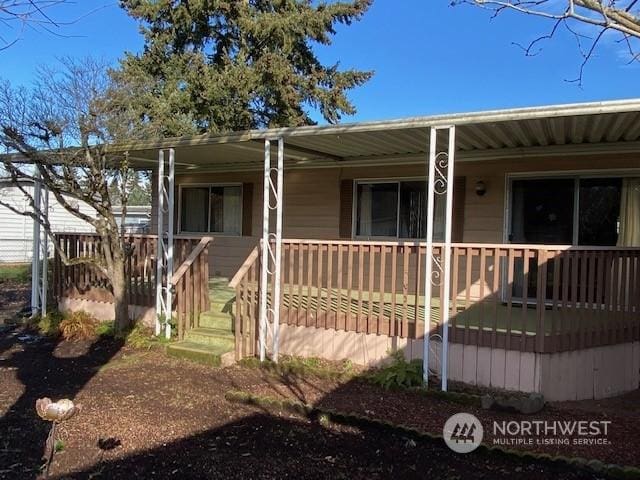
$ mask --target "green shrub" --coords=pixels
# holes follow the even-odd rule
[[[138,349],[150,349],[162,343],[165,343],[164,337],[158,337],[154,336],[152,330],[140,323],[137,323],[134,327],[119,336],[125,340],[126,345]]]
[[[423,383],[423,369],[421,360],[415,360],[407,362],[402,351],[396,351],[392,356],[392,363],[385,367],[376,370],[368,374],[368,378],[374,383],[379,385],[386,389],[395,388],[407,388],[421,386]]]
[[[43,335],[53,337],[58,337],[60,334],[60,325],[64,318],[63,314],[56,310],[50,312],[46,315],[41,317],[37,317],[33,320],[33,324],[36,329]]]
[[[82,310],[78,310],[65,315],[63,320],[60,322],[59,327],[60,332],[63,338],[68,341],[83,340],[94,338],[96,334],[98,322],[95,317]]]
[[[115,337],[115,327],[113,321],[108,321],[106,322],[100,322],[96,329],[96,335],[103,337]]]

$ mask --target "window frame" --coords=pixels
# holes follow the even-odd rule
[[[230,182],[214,183],[199,183],[182,183],[178,185],[178,201],[177,218],[178,234],[183,234],[197,236],[209,236],[214,235],[218,236],[239,237],[243,237],[244,199],[244,187],[242,182]],[[214,187],[240,187],[240,233],[210,232],[211,222],[211,206],[210,202],[211,190]],[[207,232],[197,232],[187,231],[182,229],[182,193],[184,188],[203,188],[205,187],[209,189],[209,195],[207,221]]]
[[[401,191],[400,184],[403,182],[410,182],[423,181],[427,188],[427,176],[413,176],[411,177],[393,177],[371,178],[357,178],[353,179],[352,192],[352,226],[351,237],[353,240],[408,241],[414,241],[425,240],[420,237],[412,238],[399,236],[400,231]],[[358,209],[358,184],[398,184],[398,196],[396,216],[396,231],[398,232],[396,236],[377,236],[357,235]]]

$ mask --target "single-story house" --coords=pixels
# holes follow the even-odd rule
[[[398,348],[409,358],[426,358],[428,369],[447,378],[479,385],[545,394],[550,399],[599,398],[638,388],[640,376],[640,99],[489,111],[337,125],[282,128],[149,141],[126,147],[138,168],[155,168],[152,229],[169,235],[134,239],[133,287],[142,305],[162,307],[157,298],[168,301],[177,318],[179,335],[189,346],[215,344],[225,314],[236,357],[285,353],[376,364]],[[171,241],[173,266],[161,260],[160,271],[143,264],[163,247],[168,254]],[[425,316],[430,339],[425,346]],[[209,296],[205,278],[211,278]]]

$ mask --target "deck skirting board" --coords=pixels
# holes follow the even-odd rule
[[[536,353],[451,343],[449,347],[449,379],[473,385],[524,392],[540,392],[550,401],[596,399],[614,396],[636,389],[640,386],[640,341],[555,353]],[[373,367],[383,365],[389,361],[390,353],[399,350],[403,351],[406,359],[421,359],[423,354],[423,343],[421,339],[411,339],[381,335],[281,324],[280,331],[280,353],[308,357],[319,357],[335,361],[348,359],[356,364]],[[440,365],[441,345],[432,342],[430,365],[439,370]]]

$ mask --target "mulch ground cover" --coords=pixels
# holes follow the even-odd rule
[[[20,281],[5,279],[0,279],[0,326],[5,321],[15,318],[16,312],[27,306],[30,301],[30,284]]]
[[[24,337],[18,329],[0,332],[0,478],[33,478],[37,475],[48,425],[35,415],[34,404],[37,397],[70,398],[83,405],[81,413],[59,427],[60,448],[50,472],[53,478],[363,478],[468,478],[573,479],[604,477],[575,467],[529,459],[519,459],[486,453],[456,454],[441,443],[417,439],[371,427],[326,424],[282,411],[273,411],[226,401],[225,393],[234,389],[288,398],[388,420],[440,433],[444,420],[451,412],[472,411],[484,421],[492,415],[503,419],[512,417],[480,411],[410,392],[389,392],[360,381],[339,382],[315,377],[281,377],[260,369],[235,366],[219,370],[169,358],[160,352],[133,350],[112,339],[70,343]],[[633,433],[624,445],[617,445],[617,418],[611,412],[614,447],[638,451],[637,422],[619,427]],[[594,415],[598,412],[559,405],[544,414],[555,416]],[[607,461],[629,464],[638,462],[632,453],[607,454]],[[582,453],[594,457],[596,450]]]

